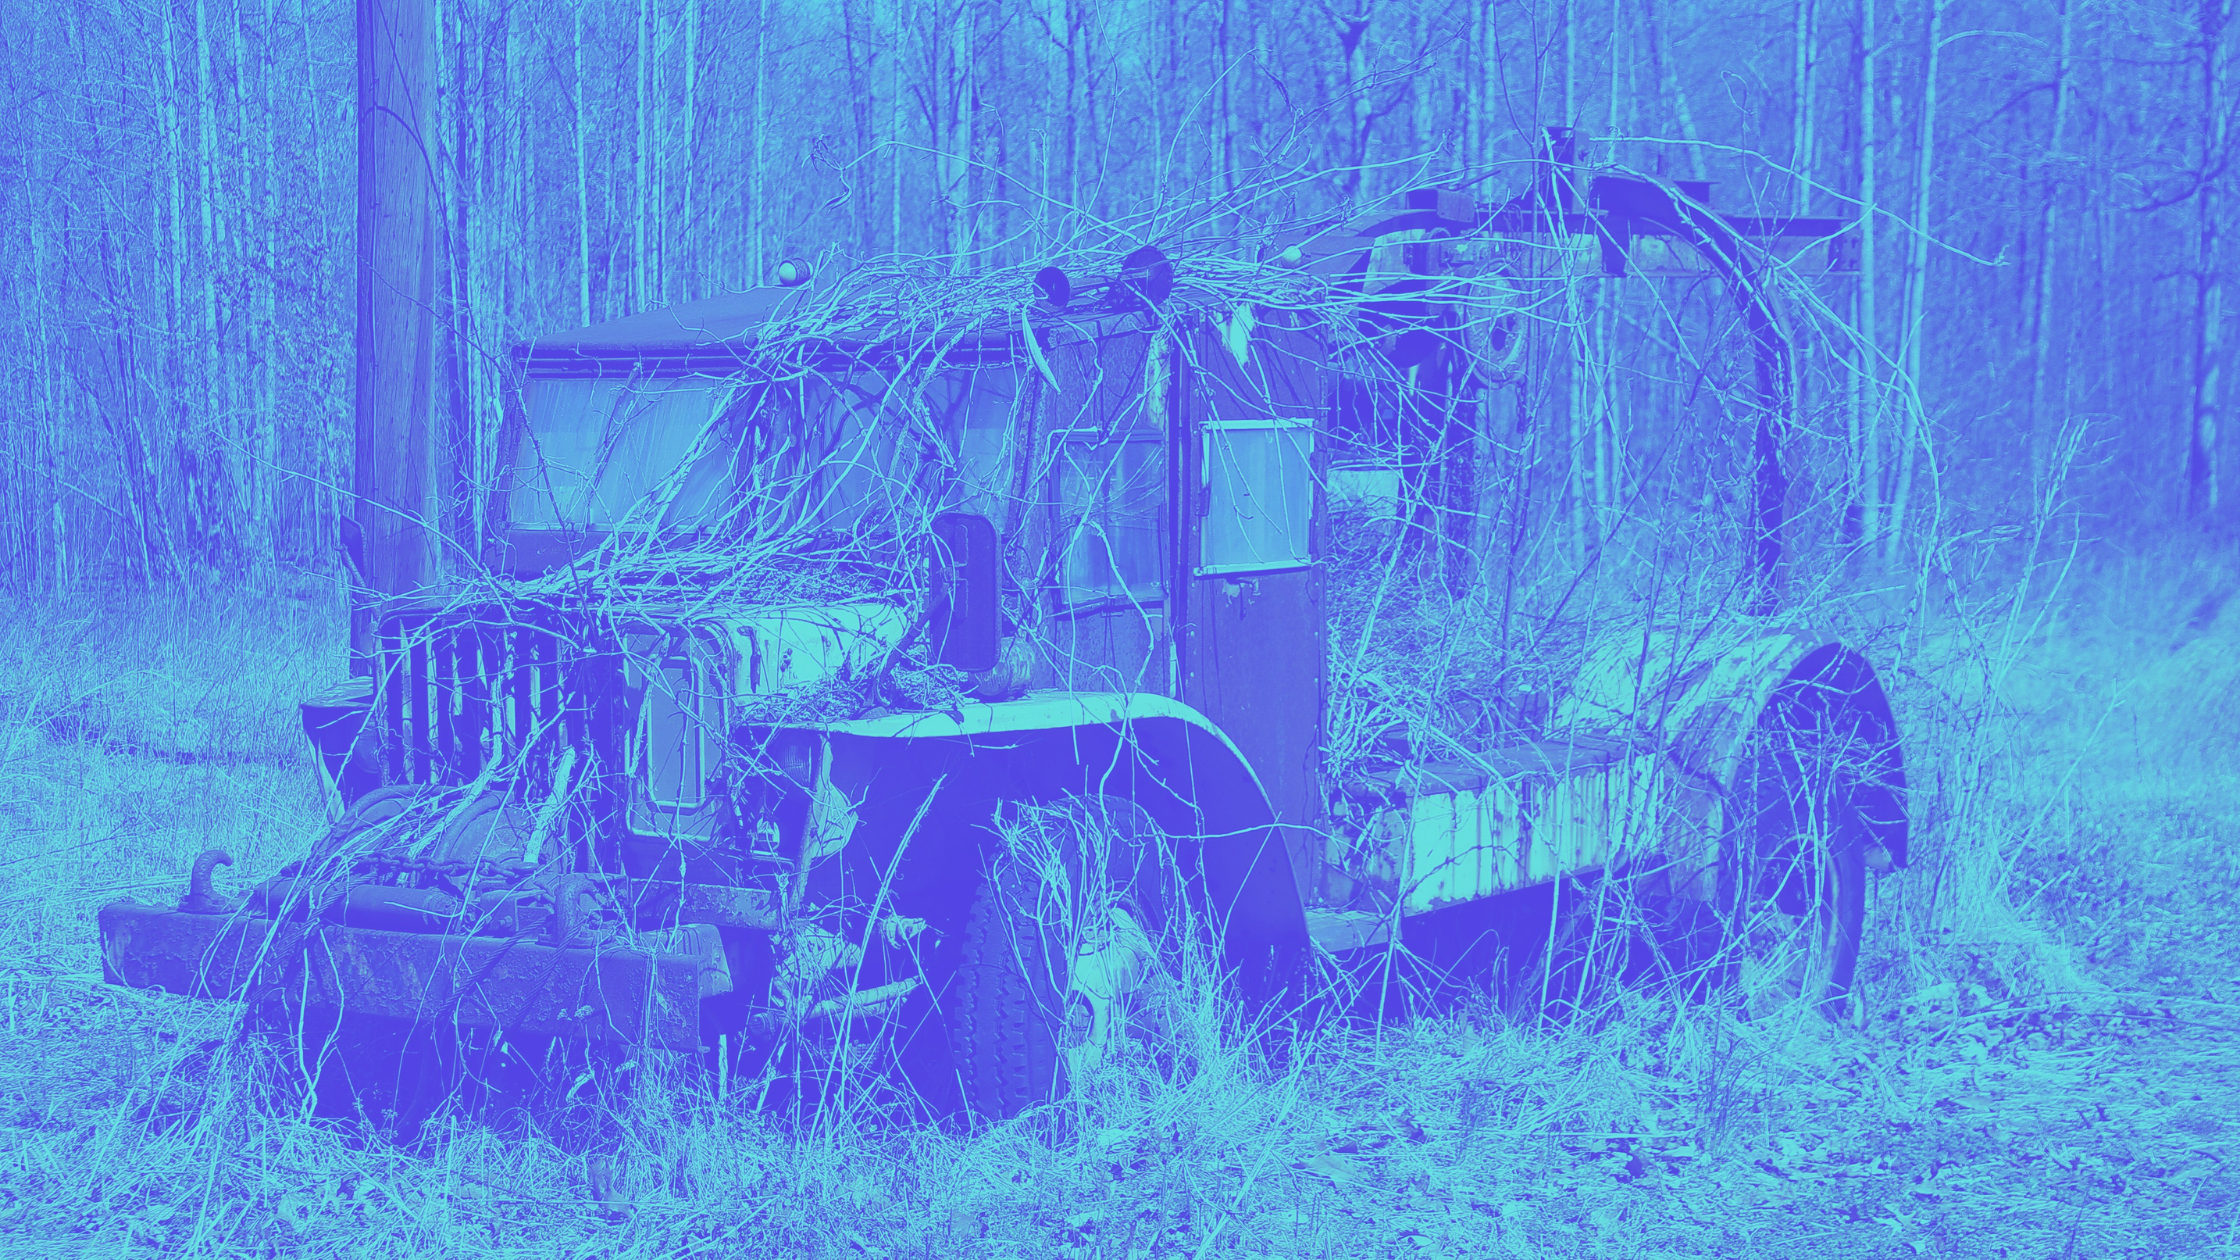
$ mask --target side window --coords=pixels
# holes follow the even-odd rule
[[[1161,598],[1158,528],[1165,487],[1164,439],[1156,434],[1139,432],[1106,436],[1088,431],[1060,435],[1056,476],[1061,595],[1065,603],[1076,606],[1117,599],[1152,601]]]
[[[1312,564],[1311,537],[1314,504],[1313,429],[1306,420],[1268,418],[1263,419],[1206,421],[1201,431],[1201,553],[1195,571],[1199,576],[1303,568]]]

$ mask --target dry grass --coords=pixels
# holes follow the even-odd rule
[[[295,853],[325,822],[291,704],[341,669],[332,617],[290,607],[33,609],[0,639],[0,826],[5,826],[5,1024],[0,1026],[0,1227],[12,1254],[829,1256],[2170,1256],[2230,1254],[2240,1213],[2233,1147],[2240,996],[2232,976],[2240,791],[2229,768],[2240,730],[2240,614],[2187,621],[2231,576],[2206,569],[2177,583],[2114,567],[2058,618],[1990,652],[1982,636],[1920,633],[1896,679],[1911,760],[1930,806],[1914,869],[1875,887],[1862,1027],[1739,1022],[1722,1011],[1631,992],[1604,1018],[1550,1030],[1512,1023],[1477,999],[1371,1025],[1324,1020],[1280,1066],[1246,1050],[1221,1002],[1191,984],[1168,993],[1165,1026],[1052,1123],[1027,1120],[972,1137],[878,1124],[869,1107],[836,1107],[801,1123],[713,1097],[683,1065],[668,1065],[638,1091],[621,1175],[634,1209],[614,1220],[594,1213],[580,1162],[547,1144],[454,1124],[417,1152],[369,1145],[261,1102],[231,1011],[100,986],[92,914],[107,897],[175,893],[196,850],[223,843],[250,879]]]

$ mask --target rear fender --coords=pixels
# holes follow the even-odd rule
[[[1862,655],[1830,634],[1801,629],[1764,633],[1637,629],[1608,641],[1590,657],[1555,716],[1560,727],[1621,732],[1650,741],[1661,750],[1661,767],[1667,778],[1666,850],[1679,865],[1681,890],[1708,899],[1726,833],[1737,822],[1735,792],[1747,737],[1775,717],[1776,695],[1796,697],[1859,741],[1867,753],[1851,763],[1846,787],[1872,838],[1901,869],[1908,860],[1906,789],[1901,743],[1880,678]]]

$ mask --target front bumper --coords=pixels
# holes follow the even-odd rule
[[[671,953],[606,944],[560,948],[524,938],[509,939],[345,927],[317,921],[278,921],[249,914],[198,914],[122,900],[103,906],[98,915],[105,978],[112,983],[190,997],[389,1016],[529,1036],[561,1036],[588,1041],[689,1051],[701,1047],[700,1000],[728,987],[715,930],[686,931],[685,952]]]

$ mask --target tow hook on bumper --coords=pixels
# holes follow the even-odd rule
[[[561,948],[518,937],[510,939],[344,927],[322,922],[277,921],[246,914],[189,913],[125,900],[104,905],[98,916],[105,977],[112,983],[197,998],[278,1003],[447,1022],[469,1027],[688,1051],[700,1047],[699,1000],[728,989],[719,940],[713,928],[689,927],[679,934],[688,952],[664,953],[609,944]]]

